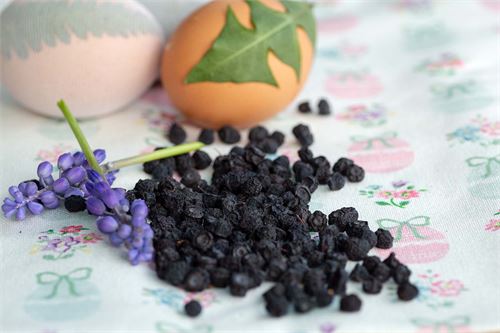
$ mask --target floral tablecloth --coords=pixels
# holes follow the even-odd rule
[[[493,0],[446,0],[348,1],[320,2],[317,9],[319,36],[315,66],[307,85],[298,99],[316,101],[323,96],[328,97],[334,108],[334,116],[298,115],[293,106],[264,125],[284,131],[289,137],[280,152],[295,160],[298,147],[291,134],[291,127],[300,122],[309,124],[315,135],[314,152],[334,160],[342,156],[354,158],[368,173],[361,184],[350,184],[339,193],[320,189],[314,194],[311,208],[328,212],[343,206],[354,206],[373,228],[388,228],[396,236],[394,252],[413,269],[413,280],[421,290],[417,301],[403,303],[396,300],[395,290],[388,285],[379,296],[362,295],[363,310],[355,314],[339,313],[338,298],[332,306],[303,315],[292,315],[273,320],[265,313],[261,296],[267,285],[251,292],[244,298],[232,298],[227,291],[208,290],[201,293],[186,293],[157,279],[153,270],[146,265],[131,267],[125,258],[99,234],[90,216],[56,210],[19,222],[1,219],[0,332],[95,332],[99,331],[132,332],[322,332],[500,332],[500,290],[498,286],[500,250],[500,42],[500,2]],[[0,188],[3,196],[8,186],[33,177],[39,160],[54,161],[61,152],[77,149],[77,144],[65,123],[44,118],[25,111],[2,92],[0,119]],[[174,119],[182,120],[159,88],[154,88],[126,110],[107,117],[81,123],[93,147],[105,147],[111,160],[150,150],[155,146],[168,144],[163,134]],[[138,165],[120,172],[117,185],[129,188],[140,178],[146,176]],[[198,319],[187,319],[181,308],[190,299],[199,299],[205,308]],[[205,149],[214,156],[228,150],[228,146],[217,144]],[[198,130],[187,123],[190,140],[197,137]],[[359,286],[352,284],[348,289],[361,294]]]

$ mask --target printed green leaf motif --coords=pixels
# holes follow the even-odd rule
[[[409,204],[411,202],[409,201],[401,201],[400,204],[401,207],[403,207]]]
[[[152,19],[140,11],[126,4],[117,2],[52,0],[50,1],[17,1],[12,3],[3,10],[0,16],[0,43],[2,47],[2,55],[8,59],[14,54],[23,59],[27,59],[30,53],[38,52],[47,47],[55,47],[58,43],[69,44],[72,38],[86,39],[90,36],[100,37],[104,35],[128,38],[133,35],[146,34],[152,34],[162,36],[161,27]]]
[[[215,82],[232,82],[236,83],[251,82],[260,82],[278,86],[268,63],[268,55],[271,51],[284,63],[293,68],[298,79],[300,78],[301,60],[300,49],[296,30],[298,27],[304,30],[313,44],[315,43],[316,27],[311,5],[302,1],[281,0],[286,9],[284,13],[271,9],[257,0],[245,0],[251,11],[253,29],[247,29],[237,19],[231,7],[228,6],[225,25],[212,46],[205,54],[199,63],[190,71],[185,80],[186,83],[192,83],[208,81]]]
[[[376,201],[375,203],[382,206],[386,206],[390,205],[390,203],[383,201]]]

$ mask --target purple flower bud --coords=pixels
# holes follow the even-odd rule
[[[64,197],[65,198],[67,198],[71,196],[77,196],[84,197],[84,195],[83,191],[78,188],[74,187],[71,187],[65,192]]]
[[[73,154],[73,164],[76,166],[81,166],[86,159],[85,160],[85,156],[83,152],[78,151]]]
[[[26,216],[26,208],[24,207],[20,207],[17,209],[16,218],[18,220],[24,220]]]
[[[151,252],[144,252],[146,253],[141,253],[139,259],[140,261],[147,262],[152,260],[153,258],[153,253]]]
[[[70,169],[64,172],[62,176],[68,179],[68,180],[71,185],[76,184],[77,184],[83,181],[86,175],[85,169],[83,167],[79,166]]]
[[[113,217],[109,216],[105,216],[97,219],[96,223],[98,228],[102,233],[109,234],[115,232],[118,228],[118,224],[117,220]]]
[[[144,201],[145,200],[139,199],[137,199],[132,202],[130,210],[134,218],[136,217],[139,218],[146,218],[148,214],[148,210],[147,206]]]
[[[38,165],[37,172],[37,173],[40,178],[44,178],[48,177],[52,174],[53,170],[53,168],[52,164],[46,161],[44,161]]]
[[[128,212],[129,210],[129,202],[128,200],[124,198],[119,201],[119,204],[121,208],[124,212]]]
[[[92,196],[87,199],[86,204],[88,212],[93,215],[100,216],[104,214],[106,210],[106,208],[103,202],[97,198]]]
[[[113,183],[116,179],[116,172],[117,174],[119,170],[116,170],[114,171],[109,172],[106,174],[106,178],[109,184],[113,184]]]
[[[15,200],[18,203],[23,203],[24,201],[24,197],[23,195],[17,186],[10,186],[8,190],[10,194]]]
[[[114,191],[110,189],[102,193],[100,197],[106,205],[106,206],[110,208],[114,208],[118,205],[119,201]]]
[[[130,225],[126,224],[122,224],[119,228],[118,227],[117,234],[120,238],[125,239],[129,237],[132,231],[132,227]]]
[[[27,191],[27,185],[26,183],[28,182],[23,182],[18,185],[19,192],[20,191],[24,196],[28,196]]]
[[[74,161],[74,159],[71,153],[65,153],[61,155],[60,155],[58,159],[57,165],[60,170],[63,171],[67,170],[73,167]]]
[[[128,251],[128,258],[131,264],[133,265],[137,265],[139,262],[139,256],[140,254],[138,250],[133,248]]]
[[[41,214],[42,213],[44,209],[43,205],[37,202],[30,202],[27,204],[28,208],[32,214],[37,215]]]
[[[53,191],[59,194],[63,194],[64,193],[69,189],[70,185],[67,179],[63,177],[58,179],[53,183]]]
[[[49,186],[53,184],[54,180],[51,174],[50,176],[41,178],[43,184],[46,184],[44,185]]]
[[[133,216],[131,222],[134,227],[139,227],[145,224],[145,219],[143,217],[139,217]]]
[[[40,194],[39,198],[42,202],[42,203],[45,207],[50,209],[57,208],[59,205],[59,200],[53,191],[47,191]]]
[[[153,238],[154,234],[153,230],[151,228],[148,224],[145,224],[144,231],[144,237],[149,239],[152,238]]]
[[[106,158],[106,154],[105,150],[101,149],[95,149],[93,153],[96,159],[99,164],[103,162]]]
[[[17,205],[15,202],[8,198],[4,198],[4,203],[1,208],[4,213],[5,217],[9,218],[13,216],[16,212],[16,209]]]
[[[125,196],[126,190],[122,188],[113,188],[113,190],[116,196],[119,201],[125,198]]]
[[[141,237],[134,237],[132,241],[132,246],[135,248],[141,248],[143,245],[143,238]]]
[[[118,233],[113,233],[109,235],[109,237],[110,243],[114,246],[121,246],[119,245],[123,244],[124,240],[120,238],[117,234]]]
[[[90,192],[97,196],[100,196],[105,192],[111,189],[109,185],[107,183],[103,182],[99,182],[95,184],[94,185],[93,191],[88,190]]]
[[[30,196],[31,196],[35,195],[38,190],[38,187],[35,182],[30,181],[28,182],[23,182],[25,188],[24,191],[25,195]]]

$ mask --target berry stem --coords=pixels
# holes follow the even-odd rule
[[[120,169],[127,166],[138,164],[140,164],[151,161],[165,158],[183,154],[202,148],[205,144],[198,142],[191,142],[193,143],[182,144],[158,150],[154,152],[122,159],[115,161],[107,163],[102,166],[105,172],[106,173],[111,171]]]
[[[69,109],[64,100],[59,100],[57,105],[62,112],[64,116],[75,136],[87,160],[92,168],[97,172],[105,179],[105,175],[99,164],[96,159],[85,136],[82,131],[77,121]]]

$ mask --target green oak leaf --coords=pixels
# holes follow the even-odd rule
[[[312,13],[312,6],[306,2],[286,0],[281,1],[286,9],[284,13],[272,9],[264,5],[259,0],[245,0],[250,7],[253,29],[247,29],[237,19],[231,7],[228,6],[225,25],[210,49],[206,52],[200,62],[190,71],[185,80],[186,83],[192,83],[209,81],[214,82],[232,82],[236,83],[251,82],[260,82],[278,86],[268,63],[268,55],[271,51],[284,63],[293,68],[298,80],[300,77],[301,57],[296,28],[301,27],[314,45],[316,37],[315,19]]]

